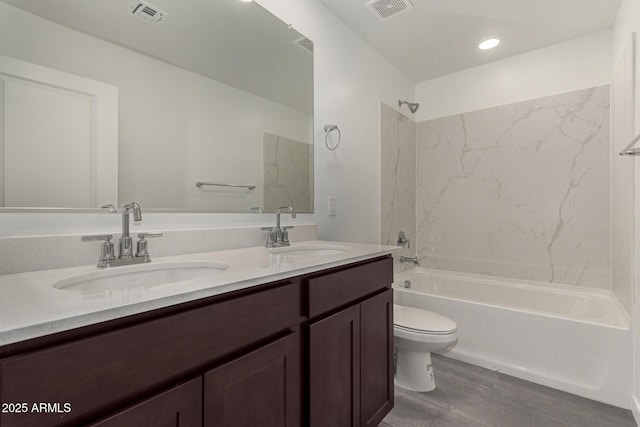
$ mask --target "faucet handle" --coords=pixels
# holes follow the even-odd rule
[[[293,228],[292,226],[282,227],[280,243],[281,244],[284,246],[289,246],[290,244],[288,234],[288,229]]]
[[[144,239],[149,238],[158,237],[162,237],[164,233],[160,232],[153,233],[147,232],[142,233],[138,233],[139,240],[137,243],[137,248],[135,256],[138,257],[143,257],[150,261],[148,250],[148,242]]]
[[[278,230],[277,230],[273,227],[261,227],[261,230],[266,231],[268,231],[268,235],[267,240],[265,246],[268,248],[274,247],[274,244],[277,242],[278,238]]]
[[[101,268],[107,267],[109,262],[115,259],[114,245],[111,241],[114,235],[110,234],[105,235],[96,235],[82,236],[81,239],[82,242],[86,242],[105,241],[102,245],[101,252],[97,266]]]
[[[397,245],[397,246],[401,246],[403,248],[410,248],[410,239],[407,238],[405,233],[403,232],[405,231],[400,231],[398,236]]]

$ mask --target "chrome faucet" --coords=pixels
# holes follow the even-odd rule
[[[400,259],[400,263],[412,263],[416,265],[417,267],[419,264],[419,260],[417,256],[415,257],[409,257],[401,256]]]
[[[133,255],[133,241],[130,235],[129,224],[129,215],[133,214],[134,221],[142,221],[142,212],[139,204],[134,202],[123,205],[122,212],[122,233],[119,244],[119,254],[117,259],[114,252],[114,246],[111,241],[113,234],[84,236],[80,239],[84,242],[97,241],[104,241],[97,267],[102,268],[142,263],[146,263],[151,261],[148,250],[148,243],[145,238],[157,237],[161,237],[163,233],[138,233],[137,252]]]
[[[266,244],[265,246],[269,248],[275,247],[290,246],[290,243],[288,237],[288,230],[294,228],[293,226],[289,226],[281,227],[281,213],[290,213],[294,220],[296,217],[296,213],[293,207],[282,207],[276,210],[276,227],[263,227],[262,230],[266,230],[269,232]]]
[[[397,246],[401,246],[403,248],[410,248],[410,239],[407,238],[405,233],[403,232],[405,231],[400,231],[399,234],[397,242]]]
[[[295,219],[296,217],[296,213],[294,209],[295,208],[288,206],[290,207],[283,207],[279,208],[276,212],[276,229],[281,229],[280,225],[281,223],[281,219],[280,215],[283,213],[291,213],[292,218]]]
[[[118,259],[131,259],[133,256],[133,242],[129,232],[129,214],[133,212],[133,217],[134,221],[138,222],[142,220],[142,214],[140,206],[137,202],[132,202],[124,205],[122,208],[122,233],[119,244],[119,254]]]

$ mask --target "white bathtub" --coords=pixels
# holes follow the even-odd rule
[[[426,309],[449,317],[458,324],[458,343],[446,356],[626,409],[630,408],[632,372],[631,368],[632,342],[629,319],[609,291],[588,289],[582,290],[575,287],[473,274],[418,268],[395,276],[394,299],[396,304]],[[404,281],[411,282],[411,288],[404,288]]]

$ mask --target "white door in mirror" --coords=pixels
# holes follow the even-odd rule
[[[114,86],[27,62],[0,55],[0,107],[0,121],[5,129],[0,134],[0,151],[4,152],[4,160],[0,161],[0,207],[56,207],[93,208],[106,204],[117,204],[118,89]]]

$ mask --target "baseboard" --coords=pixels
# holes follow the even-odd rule
[[[635,394],[632,396],[631,409],[636,425],[640,426],[640,401],[638,397]]]

